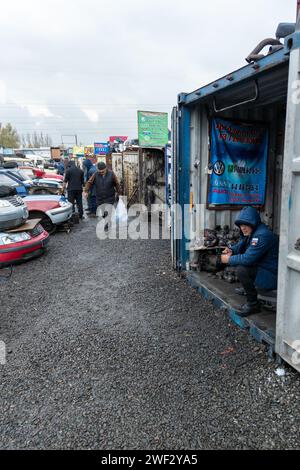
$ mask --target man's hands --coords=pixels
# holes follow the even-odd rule
[[[88,192],[84,191],[83,194],[86,199],[88,198]]]
[[[230,259],[230,256],[228,255],[223,255],[225,254],[221,255],[221,260],[222,264],[228,264]]]
[[[223,254],[221,256],[221,260],[222,264],[228,264],[231,256],[232,256],[233,252],[232,250],[227,247],[223,252]]]

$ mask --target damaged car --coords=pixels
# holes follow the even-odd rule
[[[48,195],[30,195],[23,199],[28,209],[30,219],[41,219],[41,224],[48,233],[52,234],[59,225],[66,223],[72,218],[73,210],[73,206],[64,196]]]

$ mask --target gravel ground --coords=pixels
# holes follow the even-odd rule
[[[59,233],[52,237],[48,255],[15,268],[11,281],[1,284],[1,320],[0,339],[7,344],[7,364],[0,366],[0,448],[5,449],[281,449],[300,449],[300,376],[287,366],[285,377],[278,377],[275,372],[277,366],[269,360],[265,350],[229,320],[224,312],[216,309],[172,271],[168,241],[99,241],[95,236],[95,221],[86,220],[69,234]]]

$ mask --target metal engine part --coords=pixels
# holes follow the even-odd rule
[[[228,246],[235,243],[239,240],[240,236],[240,232],[238,228],[231,230],[229,226],[227,225],[222,228],[221,226],[216,226],[215,230],[209,229],[204,229],[204,247],[215,247],[219,246],[221,247]]]

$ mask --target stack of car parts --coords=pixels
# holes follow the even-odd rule
[[[222,279],[229,283],[238,282],[238,279],[236,269],[232,267],[225,267],[221,261],[221,256],[223,249],[238,242],[240,235],[239,229],[230,230],[229,226],[217,226],[214,230],[210,229],[204,229],[204,237],[203,244],[204,250],[199,250],[198,264],[200,271],[205,271],[216,275],[220,279]]]
[[[204,229],[204,247],[223,247],[231,245],[236,243],[239,239],[240,233],[238,228],[231,230],[227,225],[222,228],[221,226],[217,226],[214,230],[210,229]]]

